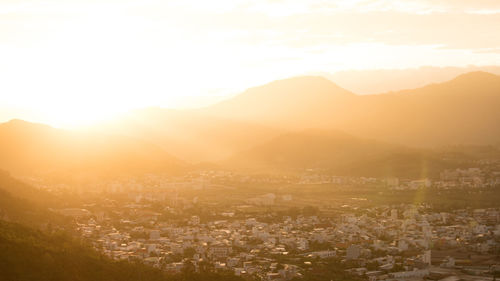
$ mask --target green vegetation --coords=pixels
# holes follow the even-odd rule
[[[13,178],[10,174],[4,171],[0,170],[0,188],[16,197],[22,198],[31,201],[35,203],[42,204],[46,206],[53,206],[57,202],[57,198],[53,195],[46,191],[40,190]]]
[[[0,171],[0,219],[7,221],[20,223],[33,228],[43,229],[54,226],[59,229],[65,228],[69,225],[70,219],[49,210],[49,208],[59,208],[64,201],[46,191],[37,189],[13,178],[6,172]]]
[[[0,188],[0,219],[22,223],[34,227],[38,228],[46,226],[49,222],[58,224],[59,225],[64,225],[67,219],[59,215],[36,203],[13,196],[8,192]]]
[[[305,271],[303,278],[296,278],[291,281],[318,281],[322,280],[341,281],[350,281],[363,280],[352,275],[345,271],[346,266],[336,259],[331,259],[331,260],[319,262],[315,264],[314,268],[309,268],[311,269]]]
[[[466,189],[459,190],[459,189],[442,190],[430,188],[411,191],[395,191],[380,193],[367,194],[368,201],[371,205],[384,204],[399,204],[403,203],[410,204],[412,203],[417,204],[424,203],[429,204],[438,211],[448,211],[456,209],[497,207],[500,200],[500,189],[496,188],[484,188],[476,190]]]
[[[108,280],[163,280],[164,276],[158,271],[143,265],[120,262],[113,262],[98,254],[94,251],[61,233],[50,235],[16,224],[4,222],[0,222],[0,276],[6,280]]]

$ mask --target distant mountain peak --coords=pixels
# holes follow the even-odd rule
[[[247,89],[247,90],[231,99],[224,101],[212,107],[218,109],[221,107],[230,106],[230,107],[238,105],[237,108],[243,108],[254,103],[261,105],[266,104],[274,104],[277,106],[282,106],[285,104],[289,104],[305,105],[304,102],[311,101],[321,102],[321,100],[343,97],[350,97],[356,95],[351,92],[342,88],[326,78],[319,76],[299,76],[275,81],[263,85]]]
[[[16,129],[46,129],[44,128],[50,129],[54,129],[48,125],[40,123],[36,123],[20,119],[12,119],[4,123],[0,123],[1,128],[2,127]]]
[[[302,83],[305,84],[322,83],[326,84],[335,85],[338,87],[335,83],[328,79],[322,76],[309,75],[305,75],[303,76],[296,76],[288,78],[276,80],[269,83],[263,85],[263,86],[270,85],[275,85],[284,84],[292,82]]]
[[[13,118],[15,119],[10,119],[10,120],[4,123],[5,124],[18,125],[22,125],[31,124],[33,123],[20,119]]]
[[[218,116],[251,122],[259,124],[265,124],[274,127],[293,128],[302,127],[317,127],[320,125],[314,123],[328,123],[331,118],[331,112],[344,109],[346,104],[358,96],[338,86],[326,78],[318,76],[300,76],[276,81],[257,87],[251,88],[236,96],[206,109],[207,113],[213,116]],[[294,118],[298,122],[293,122]]]
[[[259,86],[255,87],[249,89],[243,93],[252,92],[256,90],[260,90],[265,89],[272,91],[284,91],[291,90],[295,92],[299,90],[320,89],[327,91],[334,91],[338,94],[339,93],[352,95],[354,94],[342,88],[330,80],[324,77],[320,76],[298,76],[294,77],[278,80]]]
[[[450,81],[461,82],[474,82],[489,81],[493,79],[500,79],[500,76],[488,72],[482,71],[473,71],[475,72],[470,72],[462,74],[458,76],[452,80]]]

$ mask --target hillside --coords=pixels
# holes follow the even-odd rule
[[[46,229],[49,225],[61,229],[69,229],[71,219],[50,210],[51,208],[55,209],[65,207],[70,207],[76,200],[71,196],[67,196],[63,199],[44,190],[40,190],[16,179],[6,172],[0,170],[0,220],[18,223],[37,229]]]
[[[16,224],[0,221],[0,280],[46,280],[57,281],[61,280],[92,281],[104,280],[108,281],[145,280],[169,280],[158,270],[142,265],[123,262],[119,263],[107,259],[80,243],[63,234],[47,234]]]
[[[9,193],[13,196],[36,203],[47,205],[51,205],[55,204],[58,199],[52,194],[46,191],[35,188],[32,186],[12,177],[8,172],[0,170],[0,189]]]
[[[197,273],[185,272],[174,275],[169,275],[153,267],[141,264],[124,261],[114,261],[100,254],[83,243],[62,233],[47,234],[18,224],[5,222],[0,220],[0,280],[19,281],[24,280],[55,281],[129,281],[209,281],[213,280],[230,281],[239,281],[244,280],[231,274],[207,272]]]
[[[21,223],[36,228],[45,228],[50,223],[64,225],[66,220],[67,219],[53,212],[49,211],[46,204],[34,202],[12,194],[4,189],[3,183],[0,187],[0,220]]]
[[[116,135],[96,134],[81,132],[74,132],[57,129],[45,125],[31,123],[19,120],[14,120],[0,125],[0,168],[16,174],[41,174],[66,175],[90,174],[104,176],[128,173],[161,172],[168,172],[173,173],[182,169],[183,163],[166,153],[163,149],[144,141]]]
[[[339,175],[354,175],[387,177],[391,176],[406,177],[417,177],[436,176],[441,169],[457,166],[455,162],[442,160],[438,153],[422,150],[413,149],[398,145],[394,145],[377,141],[355,137],[338,131],[307,130],[301,132],[285,134],[270,141],[238,154],[224,162],[228,167],[235,167],[241,169],[256,171],[302,172],[308,169],[317,169]]]

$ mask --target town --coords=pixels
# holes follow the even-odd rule
[[[320,267],[335,267],[348,280],[493,280],[500,272],[500,210],[497,205],[500,174],[496,168],[498,163],[489,163],[487,167],[443,170],[438,179],[411,179],[331,176],[310,170],[299,176],[258,176],[240,175],[225,171],[206,171],[193,173],[182,178],[171,178],[153,175],[137,179],[114,180],[90,189],[88,185],[73,193],[85,200],[83,205],[55,210],[64,215],[73,218],[76,232],[99,251],[116,260],[138,261],[171,273],[208,271],[227,272],[251,280],[297,280],[306,278]],[[445,204],[452,194],[461,194],[465,204]],[[65,192],[65,185],[53,185],[50,192],[57,193]],[[48,189],[49,185],[40,180],[32,180],[32,184]],[[391,198],[398,197],[401,202],[377,201],[378,197]],[[478,209],[466,197],[485,199],[478,200]],[[444,205],[436,206],[433,200],[436,196]],[[315,194],[314,189],[326,191]],[[371,198],[367,190],[373,190]]]

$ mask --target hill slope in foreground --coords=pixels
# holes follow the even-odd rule
[[[67,236],[61,234],[57,235],[48,235],[21,225],[0,221],[0,280],[73,280],[90,281],[107,280],[111,281],[116,280],[166,280],[160,272],[148,267],[126,263],[113,262],[101,256],[89,248],[74,241]]]
[[[116,262],[102,255],[85,243],[69,235],[67,231],[61,230],[70,228],[70,223],[63,217],[51,211],[40,200],[44,199],[57,205],[56,198],[47,193],[35,189],[12,178],[7,174],[0,171],[0,280],[17,281],[29,281],[33,280],[42,281],[133,281],[158,281],[217,280],[230,281],[243,280],[233,275],[208,272],[195,273],[187,271],[180,274],[170,275],[157,269],[143,264],[124,261]],[[50,223],[53,227],[43,227]]]

